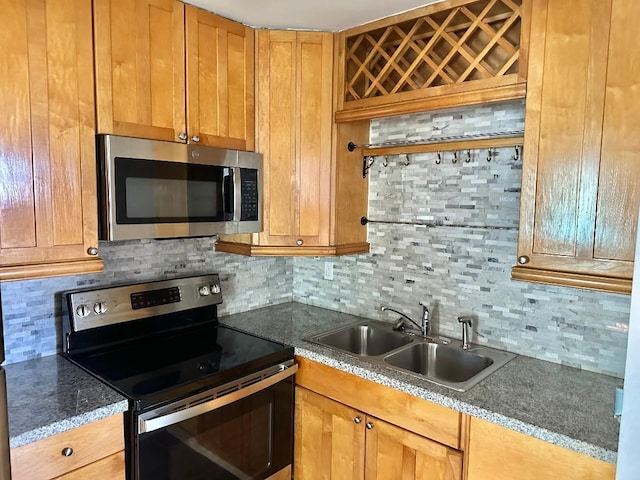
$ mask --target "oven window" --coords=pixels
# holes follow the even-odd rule
[[[201,480],[264,479],[290,464],[292,459],[292,426],[293,386],[291,381],[283,381],[269,388],[215,410],[152,432],[141,434],[138,438],[138,467],[140,480]]]
[[[123,158],[115,158],[116,209],[116,219],[119,224],[142,224],[204,222],[225,221],[224,195],[230,198],[226,189],[232,188],[232,169],[227,167],[185,163]]]

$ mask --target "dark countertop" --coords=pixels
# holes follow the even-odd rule
[[[294,302],[276,305],[220,318],[221,323],[277,341],[293,345],[298,355],[397,389],[456,410],[611,463],[616,463],[618,438],[618,422],[613,417],[615,388],[621,384],[620,379],[547,362],[523,356],[519,356],[466,392],[458,392],[382,366],[378,366],[324,347],[304,341],[303,338],[364,319],[359,317]]]
[[[64,431],[125,411],[128,407],[127,401],[120,395],[67,360],[57,355],[5,365],[7,390],[10,447],[15,448]]]

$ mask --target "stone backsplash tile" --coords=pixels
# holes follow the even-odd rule
[[[379,310],[380,305],[391,305],[419,319],[421,300],[430,303],[435,332],[460,339],[461,333],[456,316],[470,314],[475,318],[472,341],[517,353],[615,376],[623,376],[630,303],[628,296],[513,281],[509,269],[515,264],[521,176],[522,152],[510,147],[498,149],[491,161],[487,161],[487,150],[471,151],[471,162],[466,162],[467,151],[459,152],[455,164],[453,152],[442,152],[440,165],[436,153],[409,155],[409,166],[404,155],[388,156],[386,168],[382,157],[377,157],[370,174],[368,239],[371,244],[371,254],[331,259],[295,259],[293,293],[294,300],[370,318],[390,320],[395,318]],[[375,120],[371,127],[371,142],[424,139],[434,136],[521,130],[524,124],[524,102],[509,102],[494,105],[418,114]],[[334,280],[323,280],[324,263],[333,262]]]
[[[151,280],[167,279],[182,276],[210,273],[220,273],[223,301],[219,308],[219,314],[224,315],[250,310],[262,306],[292,301],[293,266],[291,258],[251,258],[214,252],[214,245],[211,238],[169,240],[146,240],[119,242],[100,242],[100,256],[105,260],[105,272],[96,274],[0,283],[6,363],[12,363],[53,354],[61,350],[61,318],[62,312],[60,292],[73,289]]]

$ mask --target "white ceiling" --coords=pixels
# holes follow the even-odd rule
[[[263,27],[283,29],[287,28],[305,30],[338,31],[443,0],[185,0],[189,3],[231,19],[235,20],[253,27]]]

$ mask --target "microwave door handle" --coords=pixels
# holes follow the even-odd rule
[[[174,411],[165,415],[152,418],[144,418],[154,416],[155,410],[143,415],[138,418],[138,434],[151,432],[155,430],[161,429],[194,417],[199,416],[242,399],[267,388],[295,374],[298,369],[298,365],[294,364],[271,376],[265,379],[207,402],[190,407],[183,410]],[[237,382],[242,384],[242,379]]]
[[[233,168],[233,190],[234,206],[233,215],[234,213],[233,221],[238,222],[241,220],[241,203],[242,193],[241,172],[241,168]]]
[[[236,168],[229,168],[229,174],[223,175],[222,182],[222,200],[223,220],[230,220],[229,214],[235,216],[235,197],[234,192],[235,174]]]

